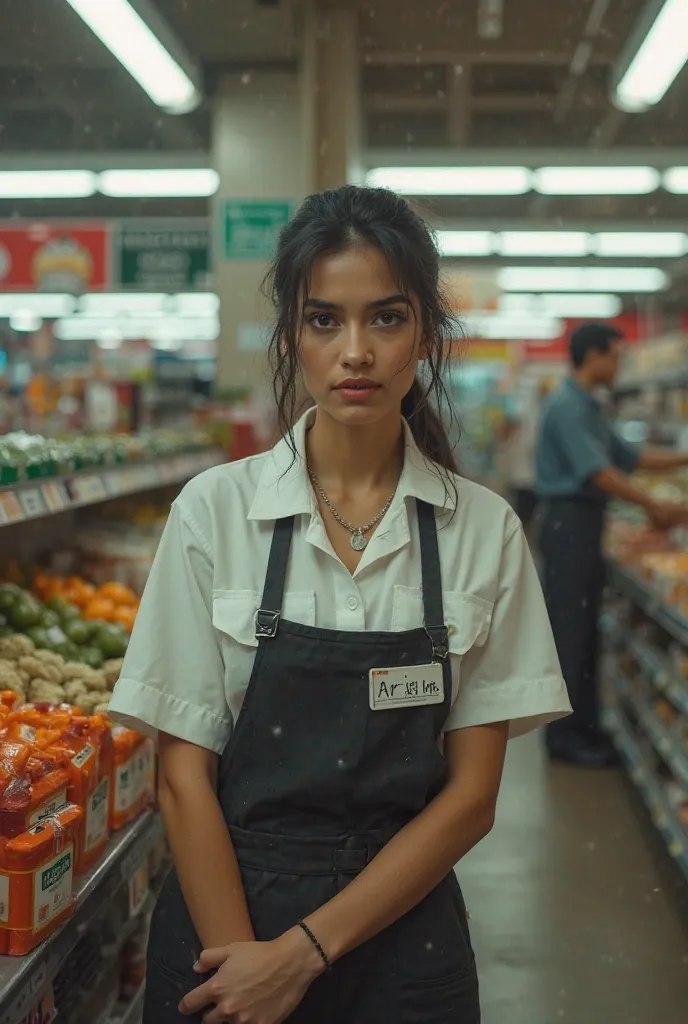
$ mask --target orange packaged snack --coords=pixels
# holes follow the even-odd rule
[[[114,752],[114,761],[113,784],[110,802],[111,826],[113,830],[119,829],[134,819],[147,807],[152,803],[153,748],[151,742],[138,733],[123,726],[115,725],[112,729]]]
[[[63,751],[49,752],[28,744],[5,739],[0,745],[0,836],[11,838],[18,836],[54,813],[66,803],[69,778],[67,770],[68,758]]]
[[[55,744],[54,749],[67,751],[69,755],[68,769],[70,780],[68,799],[85,810],[78,841],[75,870],[77,874],[84,873],[98,860],[109,838],[109,799],[113,761],[112,742],[109,725],[103,716],[74,716],[69,727]]]
[[[13,955],[25,955],[51,933],[69,916],[73,909],[73,882],[75,839],[83,814],[80,808],[69,803],[50,817],[18,836],[0,843],[0,927],[3,933],[2,951]]]

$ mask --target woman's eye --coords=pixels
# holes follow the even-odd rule
[[[396,326],[404,321],[404,316],[400,312],[394,311],[385,311],[378,314],[374,322],[378,323],[380,326],[387,327]]]
[[[314,327],[322,329],[333,327],[334,323],[332,316],[325,313],[319,313],[310,318],[310,322]]]

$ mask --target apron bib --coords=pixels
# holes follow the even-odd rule
[[[295,518],[276,521],[260,611],[256,615],[257,654],[241,713],[219,764],[218,796],[238,858],[256,939],[274,939],[334,896],[363,869],[384,845],[437,795],[446,780],[441,734],[451,706],[452,682],[447,629],[444,622],[440,560],[433,506],[417,501],[422,568],[424,627],[402,632],[358,632],[321,629],[283,620],[281,609]],[[461,891],[452,871],[414,910],[335,964],[332,972],[317,979],[288,1021],[293,1024],[477,1024],[480,1020],[476,974]],[[200,982],[191,969],[200,947],[173,870],[158,901],[151,928],[144,1024],[175,1024],[178,999]],[[381,677],[370,673],[379,669],[391,670]]]

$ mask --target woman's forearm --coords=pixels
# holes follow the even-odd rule
[[[423,899],[470,849],[491,830],[503,759],[508,723],[472,730],[484,734],[487,728],[494,730],[493,744],[494,750],[493,763],[486,776],[457,773],[438,796],[414,819],[398,833],[356,878],[334,898],[307,918],[307,923],[333,962],[396,921]]]
[[[184,898],[203,948],[214,948],[240,941],[249,941],[254,938],[239,868],[230,837],[213,786],[208,778],[199,777],[170,782],[160,782],[160,806]]]

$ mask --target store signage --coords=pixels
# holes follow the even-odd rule
[[[206,290],[212,287],[211,278],[210,236],[207,223],[175,226],[172,221],[165,224],[147,226],[121,225],[114,238],[114,276],[120,287],[169,292],[193,290]]]
[[[269,201],[229,200],[224,202],[223,213],[222,253],[225,260],[268,260],[274,255],[279,233],[292,217],[292,204],[287,201]]]
[[[110,242],[108,225],[102,223],[80,222],[33,223],[21,225],[0,221],[0,291],[46,291],[79,294],[86,291],[101,290],[109,286],[109,260]]]

